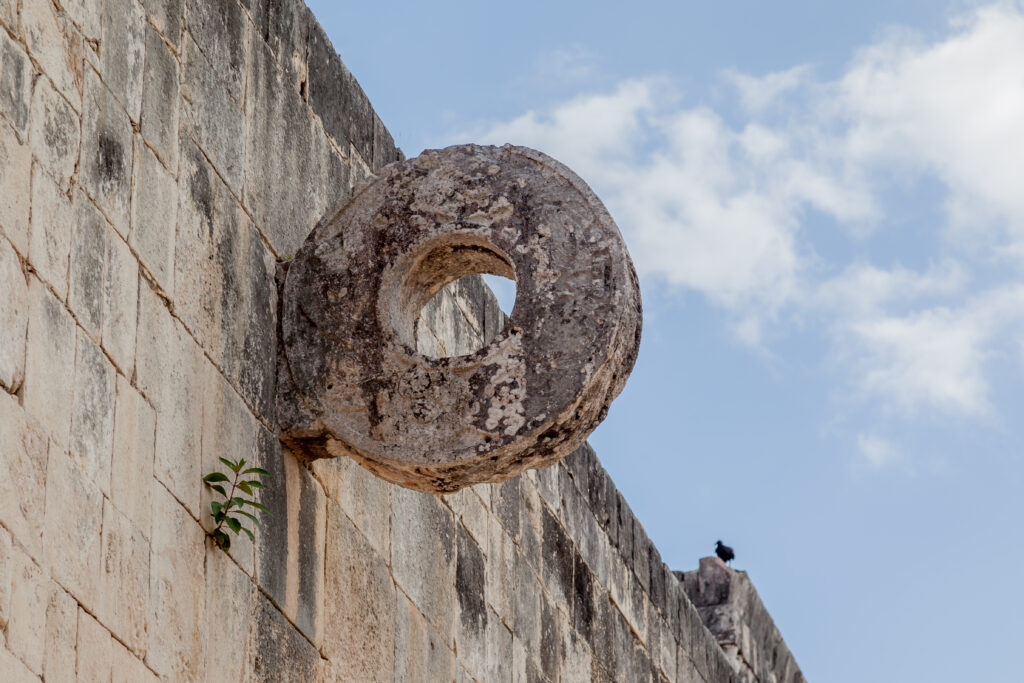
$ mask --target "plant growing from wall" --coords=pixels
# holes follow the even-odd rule
[[[249,518],[256,527],[261,525],[259,519],[245,507],[271,514],[267,508],[253,499],[255,489],[264,489],[263,483],[254,477],[262,477],[269,476],[269,472],[261,468],[255,467],[244,469],[247,460],[241,459],[235,462],[222,457],[218,459],[232,471],[232,478],[220,471],[211,472],[202,478],[206,486],[223,497],[223,501],[211,501],[211,514],[217,525],[209,534],[219,548],[227,552],[230,548],[230,537],[224,529],[225,526],[236,535],[243,531],[254,541],[253,530],[245,526],[245,522],[241,517]],[[224,487],[230,481],[230,492]]]

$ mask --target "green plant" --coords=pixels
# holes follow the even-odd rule
[[[256,527],[261,525],[259,519],[253,514],[245,510],[246,506],[271,514],[266,507],[252,499],[255,489],[264,489],[264,484],[255,478],[243,479],[248,476],[269,476],[269,472],[261,468],[251,467],[243,470],[247,461],[243,459],[233,462],[222,457],[218,459],[232,471],[233,478],[219,471],[212,472],[203,477],[204,484],[224,498],[223,502],[215,501],[211,502],[211,510],[216,526],[209,534],[219,548],[227,552],[230,548],[230,538],[223,527],[225,526],[237,535],[243,531],[254,541],[254,532],[245,526],[240,516],[250,518]],[[225,488],[225,482],[230,482],[231,488],[229,493]]]

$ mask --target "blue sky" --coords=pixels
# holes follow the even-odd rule
[[[645,308],[644,341],[631,381],[590,441],[672,568],[689,569],[721,538],[733,545],[810,681],[1020,681],[1024,586],[1017,576],[1024,561],[1024,427],[1020,418],[1024,393],[1024,4],[926,1],[790,2],[549,2],[309,3],[407,155],[457,142],[517,143],[537,147],[569,165],[597,190],[621,228],[641,276]]]

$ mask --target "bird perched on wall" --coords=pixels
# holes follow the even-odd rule
[[[730,547],[723,544],[721,540],[717,540],[715,550],[717,556],[724,562],[729,562],[735,558],[734,550]]]

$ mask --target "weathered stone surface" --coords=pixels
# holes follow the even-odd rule
[[[322,221],[289,267],[283,291],[282,338],[284,347],[279,375],[279,413],[284,439],[314,457],[348,454],[390,481],[426,491],[451,491],[473,483],[501,480],[525,469],[550,463],[575,449],[604,416],[631,369],[639,343],[640,305],[637,280],[617,229],[598,200],[576,175],[554,160],[526,148],[463,146],[423,154],[415,160],[394,165],[348,204]],[[415,323],[423,306],[447,282],[478,271],[518,277],[517,304],[505,329],[485,348],[472,355],[438,360],[415,353]]]
[[[10,616],[12,584],[12,577],[14,562],[14,547],[10,533],[0,526],[0,632],[5,631]]]
[[[162,677],[168,680],[185,681],[201,680],[204,657],[203,625],[205,618],[204,535],[201,528],[174,497],[158,483],[151,486],[153,506],[152,549],[150,575],[147,664]]]
[[[75,172],[79,157],[80,135],[80,122],[76,112],[61,95],[54,90],[46,78],[35,79],[31,110],[32,124],[29,139],[33,154],[52,179],[58,183],[62,191],[66,192],[70,186],[71,178]],[[39,206],[34,199],[33,206]]]
[[[31,192],[30,188],[31,172],[31,151],[27,144],[19,140],[13,128],[0,121],[0,229],[7,237],[16,250],[23,256],[27,257],[29,252],[29,225]]]
[[[102,307],[101,344],[122,372],[129,373],[134,364],[138,303],[138,264],[127,244],[106,225],[104,264],[104,277],[102,285]]]
[[[148,146],[140,145],[137,151],[136,175],[133,188],[131,231],[127,241],[138,254],[141,262],[164,293],[169,297],[174,296],[174,253],[178,203],[178,190],[176,178],[167,170]]]
[[[146,539],[150,538],[151,520],[150,488],[153,480],[153,466],[156,423],[156,417],[152,408],[122,375],[116,377],[116,399],[112,461],[111,498],[113,503],[141,532]]]
[[[102,320],[103,279],[105,267],[104,260],[106,249],[105,219],[82,192],[76,192],[74,205],[75,225],[55,225],[52,229],[62,232],[72,228],[69,273],[68,304],[82,327],[95,339],[99,339]]]
[[[248,656],[248,636],[249,620],[255,600],[255,589],[249,577],[222,551],[207,554],[206,607],[205,631],[207,635],[203,673],[206,681],[244,681]]]
[[[44,675],[46,681],[71,681],[75,679],[76,661],[77,628],[79,607],[72,596],[52,581],[49,588],[48,602],[46,606],[46,642],[44,666]]]
[[[72,23],[53,3],[42,0],[23,0],[21,15],[22,27],[29,54],[37,61],[62,94],[76,110],[80,108],[82,87],[82,66],[87,50],[82,36]],[[32,119],[38,120],[33,112]]]
[[[109,632],[95,619],[81,608],[79,612],[77,640],[77,675],[76,680],[86,683],[107,683],[111,678],[111,671],[112,639]]]
[[[186,21],[190,34],[224,83],[230,95],[240,102],[245,81],[248,31],[249,24],[242,6],[233,0],[186,0]]]
[[[64,299],[68,292],[69,270],[69,258],[71,243],[71,227],[74,223],[74,213],[71,202],[64,193],[36,163],[32,173],[32,204],[34,208],[31,220],[29,259],[41,279],[53,287],[59,298]]]
[[[96,611],[100,579],[102,513],[103,497],[101,492],[66,454],[50,447],[46,479],[45,556],[52,577],[73,595],[77,601],[92,611]]]
[[[484,554],[463,525],[459,524],[456,531],[456,565],[455,586],[458,605],[455,635],[455,649],[463,666],[480,675],[486,671],[488,611],[485,598],[486,567]]]
[[[70,445],[71,456],[83,473],[107,496],[110,492],[111,462],[115,397],[115,371],[99,348],[82,331],[78,332]]]
[[[101,18],[100,4],[91,0],[62,0],[60,6],[67,18],[71,20],[87,39],[95,40],[100,38]]]
[[[396,619],[395,640],[394,675],[390,680],[401,681],[445,681],[452,680],[453,668],[453,658],[447,642],[447,638],[441,634],[425,619],[418,608],[399,591]]]
[[[45,491],[48,450],[48,441],[42,428],[27,416],[15,397],[0,392],[0,441],[4,446],[0,451],[0,466],[5,474],[0,480],[0,521],[36,561],[43,562],[42,538],[44,523],[44,508],[39,503],[39,491]]]
[[[45,572],[25,554],[16,551],[13,557],[10,616],[7,628],[7,647],[24,662],[36,674],[42,674],[45,650],[46,620],[46,608],[48,600],[48,582]]]
[[[27,141],[27,137],[32,87],[31,64],[23,49],[4,32],[0,32],[0,111],[14,127],[21,142]]]
[[[16,35],[19,33],[18,26],[18,20],[19,4],[20,0],[0,0],[0,22],[6,25],[10,31]]]
[[[142,4],[150,20],[160,33],[172,44],[176,46],[180,45],[182,30],[184,0],[142,0]]]
[[[0,388],[12,393],[18,390],[24,377],[27,329],[28,321],[28,284],[17,254],[9,243],[0,237],[0,289],[4,294],[0,299]]]
[[[278,609],[263,596],[258,596],[250,624],[249,660],[245,680],[259,681],[263,683],[289,683],[293,681],[314,681],[316,677],[320,656],[318,652],[290,623]]]
[[[85,76],[85,84],[81,139],[81,155],[79,165],[79,179],[83,188],[96,202],[121,236],[128,236],[133,156],[133,133],[131,121],[121,105],[92,69],[87,69]]]
[[[141,656],[145,655],[146,643],[146,621],[148,613],[150,548],[147,539],[132,523],[109,502],[105,501],[103,507],[103,521],[100,593],[97,615],[106,627],[133,651]]]
[[[327,497],[338,505],[381,557],[390,557],[390,522],[391,516],[390,485],[347,458],[313,460],[310,467],[324,487]]]
[[[328,517],[325,574],[325,602],[331,607],[324,613],[324,629],[321,649],[326,657],[336,663],[338,672],[344,680],[376,681],[391,681],[395,657],[395,618],[396,592],[384,558],[376,553],[362,535],[343,513],[340,507],[332,503],[328,505]]]
[[[140,119],[143,81],[142,77],[145,52],[145,16],[141,6],[133,0],[104,0],[102,4],[101,72],[105,83],[133,121],[138,123]]]
[[[74,377],[76,336],[76,327],[71,317],[63,306],[37,278],[31,278],[29,284],[29,320],[23,405],[28,413],[38,420],[60,448],[67,449],[70,426],[74,383],[67,381]]]
[[[112,641],[111,661],[111,683],[157,683],[158,680],[154,674],[146,668],[142,660],[137,658],[118,641]]]
[[[142,135],[165,165],[173,171],[177,169],[180,89],[177,59],[155,30],[147,25],[145,29],[145,52],[143,86],[140,120],[140,128]],[[148,11],[152,7],[171,11],[176,4],[177,18],[169,16],[168,20],[177,20],[176,29],[180,30],[182,0],[148,0],[145,4]]]

